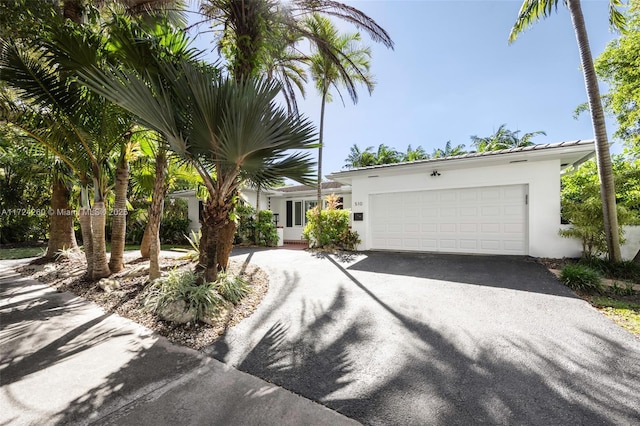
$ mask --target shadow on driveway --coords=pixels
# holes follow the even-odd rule
[[[633,424],[638,422],[640,401],[640,343],[630,334],[620,329],[564,288],[544,267],[527,258],[514,258],[384,253],[370,252],[365,259],[341,259],[304,253],[280,255],[256,253],[251,261],[281,269],[273,286],[277,295],[249,319],[230,330],[219,344],[218,359],[321,403],[364,424],[379,425],[412,424]]]
[[[361,271],[446,281],[540,293],[558,296],[576,298],[575,294],[563,286],[559,284],[555,276],[533,258],[521,256],[493,256],[415,253],[373,252],[363,252],[367,257],[346,268],[352,271]]]

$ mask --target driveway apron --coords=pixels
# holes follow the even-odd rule
[[[265,299],[253,315],[228,331],[222,340],[206,350],[217,359],[325,405],[363,423],[377,425],[472,424],[640,424],[640,339],[619,327],[559,283],[543,266],[527,258],[389,253],[371,252],[342,258],[288,250],[247,250],[234,252],[234,258],[256,264],[268,272],[271,286]]]

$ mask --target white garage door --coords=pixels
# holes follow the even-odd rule
[[[437,252],[527,255],[526,185],[503,186],[423,191],[370,195],[370,204],[372,248],[384,250],[433,251]]]

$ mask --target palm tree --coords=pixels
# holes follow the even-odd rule
[[[14,43],[3,42],[0,47],[0,79],[15,90],[20,97],[20,105],[14,105],[19,122],[33,127],[29,130],[36,139],[57,155],[64,155],[67,164],[72,166],[83,188],[81,199],[80,220],[87,263],[87,271],[90,278],[96,279],[108,276],[111,272],[107,262],[105,232],[106,212],[105,199],[108,183],[107,163],[114,149],[129,137],[132,124],[131,117],[116,105],[89,93],[81,87],[71,82],[72,68],[68,68],[69,62],[64,51],[55,49],[48,42],[38,50],[27,49]],[[67,38],[74,34],[72,25],[65,27],[59,26],[57,36]],[[91,54],[94,58],[99,54],[91,43]],[[89,197],[90,189],[93,194],[93,203]]]
[[[564,4],[568,7],[577,41],[585,83],[595,139],[596,157],[601,185],[601,194],[603,207],[604,225],[609,257],[612,262],[621,262],[620,243],[618,233],[618,227],[613,170],[604,115],[587,32],[581,7],[580,0],[564,0]],[[548,17],[558,5],[558,0],[525,0],[509,36],[509,41],[514,42],[520,33],[542,17]],[[609,0],[609,20],[611,25],[619,29],[623,29],[625,24],[624,16],[618,9],[621,4],[620,0]]]
[[[532,138],[538,135],[546,135],[546,132],[542,131],[537,131],[526,133],[521,137],[518,136],[521,131],[519,130],[513,131],[506,128],[506,124],[501,124],[498,129],[491,135],[487,137],[479,137],[475,135],[471,136],[472,146],[474,146],[478,152],[492,151],[506,149],[524,147],[533,145]]]
[[[455,146],[452,145],[451,141],[447,141],[444,149],[439,148],[434,150],[431,156],[433,158],[441,158],[461,155],[466,154],[466,151],[464,150],[465,146],[464,144],[460,144]]]
[[[422,160],[429,158],[429,154],[424,150],[422,146],[418,146],[414,150],[411,145],[408,145],[407,150],[402,156],[402,161],[406,161],[408,162]]]
[[[375,164],[379,165],[386,164],[390,164],[397,163],[401,161],[401,153],[390,147],[384,144],[380,144],[377,151],[375,155]]]
[[[44,149],[53,159],[52,164],[48,164],[48,169],[52,176],[51,201],[51,208],[49,218],[49,238],[44,259],[55,260],[60,250],[78,250],[73,225],[73,215],[67,213],[71,211],[70,205],[72,178],[72,172],[60,157],[53,155]],[[41,147],[46,145],[42,141],[55,144],[59,142],[55,138],[55,133],[48,128],[50,115],[46,113],[42,114],[38,111],[34,111],[30,106],[20,103],[18,99],[6,90],[0,90],[0,123],[4,124],[7,131],[22,137],[22,144],[34,143],[29,146],[29,151],[42,151]]]
[[[346,163],[344,167],[349,169],[362,167],[371,166],[376,164],[376,158],[372,146],[367,147],[365,150],[361,150],[355,143],[350,149],[350,153],[346,159]]]
[[[79,72],[80,79],[93,90],[135,115],[141,124],[162,134],[173,151],[190,162],[203,180],[209,196],[203,210],[203,222],[207,225],[201,239],[200,258],[197,269],[204,272],[203,280],[215,281],[219,269],[225,269],[227,265],[218,263],[217,253],[221,231],[227,223],[235,204],[234,196],[246,174],[260,176],[265,180],[286,177],[304,183],[310,182],[312,164],[308,154],[300,151],[314,147],[313,128],[308,120],[291,116],[275,105],[274,100],[280,88],[273,83],[250,80],[239,82],[221,76],[217,69],[183,59],[175,63],[169,58],[156,58],[156,69],[163,75],[162,79],[148,79],[132,70],[102,69],[93,66]]]
[[[375,86],[373,78],[369,73],[371,52],[369,47],[361,47],[357,44],[361,39],[359,33],[345,34],[340,34],[336,28],[329,19],[314,12],[304,23],[306,29],[309,33],[314,35],[314,39],[322,40],[325,48],[314,46],[315,51],[310,58],[310,68],[312,77],[321,96],[321,106],[319,130],[318,164],[317,169],[317,204],[322,210],[322,197],[321,193],[322,177],[322,165],[323,135],[326,103],[332,100],[330,89],[334,88],[342,98],[340,91],[341,86],[346,87],[352,101],[356,103],[358,99],[357,94],[356,83],[362,83],[370,94]],[[336,64],[332,56],[340,57],[340,62]]]
[[[307,39],[329,55],[336,64],[341,64],[340,58],[333,53],[328,45],[303,26],[306,18],[316,13],[321,15],[334,17],[351,24],[369,35],[374,42],[380,42],[392,49],[394,44],[387,32],[366,14],[355,8],[333,0],[295,0],[286,2],[270,0],[203,0],[200,9],[212,27],[220,30],[221,35],[218,42],[218,49],[227,57],[232,75],[236,78],[246,78],[263,74],[265,64],[263,60],[268,56],[274,42],[278,45],[284,40],[294,48],[301,39]],[[283,51],[280,45],[277,50]]]

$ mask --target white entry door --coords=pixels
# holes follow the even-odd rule
[[[371,249],[469,253],[527,255],[527,185],[502,186],[376,194],[370,196],[371,236]]]

